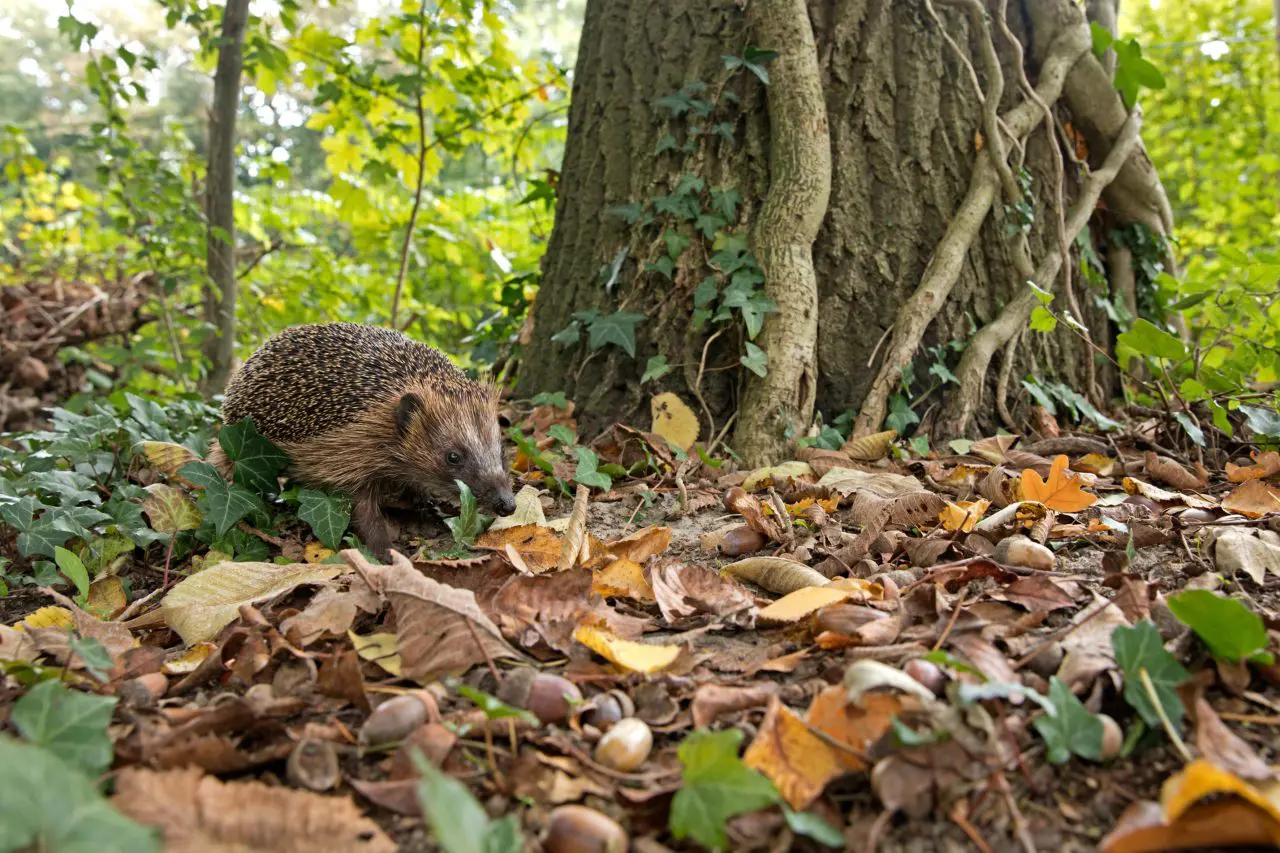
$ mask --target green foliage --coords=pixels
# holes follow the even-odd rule
[[[457,545],[464,548],[470,548],[474,541],[493,519],[478,511],[476,499],[469,486],[461,480],[454,480],[459,490],[460,508],[459,515],[445,520]]]
[[[75,585],[81,599],[87,598],[90,582],[88,572],[83,563],[78,556],[60,546],[55,546],[55,561],[62,574]]]
[[[309,524],[318,539],[327,547],[335,550],[340,546],[342,538],[350,523],[352,502],[349,497],[311,489],[302,489],[299,493],[299,506],[298,517]]]
[[[1073,754],[1092,761],[1100,760],[1104,733],[1102,721],[1088,711],[1065,684],[1054,676],[1050,682],[1049,701],[1052,711],[1037,718],[1033,724],[1046,743],[1048,761],[1054,764],[1065,764]]]
[[[13,704],[11,720],[16,729],[28,742],[47,750],[71,766],[91,775],[101,774],[110,765],[113,753],[112,743],[107,731],[117,699],[73,691],[57,680],[46,680],[35,685]]]
[[[1157,90],[1165,88],[1166,82],[1159,70],[1142,56],[1141,47],[1135,38],[1115,39],[1108,30],[1096,23],[1091,23],[1094,53],[1101,57],[1109,49],[1114,50],[1116,59],[1114,78],[1115,87],[1121,94],[1126,106],[1131,108],[1135,105],[1139,88]]]
[[[740,729],[727,729],[715,732],[701,730],[691,733],[680,745],[677,753],[682,766],[682,787],[673,798],[670,814],[670,829],[677,840],[691,837],[704,847],[715,850],[724,850],[728,842],[724,829],[725,822],[733,816],[768,807],[779,801],[779,795],[767,778],[744,764],[737,755],[743,736]]]
[[[1269,665],[1275,659],[1267,650],[1269,643],[1266,627],[1261,618],[1238,600],[1219,595],[1207,590],[1186,590],[1168,598],[1169,608],[1178,619],[1190,627],[1205,643],[1215,656],[1233,663],[1245,660]]]
[[[98,853],[160,853],[162,846],[157,832],[127,819],[107,801],[85,774],[49,750],[18,741],[0,732],[0,850],[94,851]]]
[[[418,800],[436,841],[446,853],[519,853],[524,841],[516,816],[508,815],[499,820],[491,820],[482,806],[463,783],[443,773],[417,749],[411,753],[414,764],[420,775],[417,787]]]
[[[1160,633],[1150,620],[1143,620],[1133,627],[1123,626],[1116,628],[1111,636],[1116,661],[1124,676],[1124,697],[1130,706],[1136,709],[1147,724],[1154,728],[1162,725],[1156,702],[1175,729],[1180,727],[1185,708],[1174,689],[1189,677],[1188,673],[1164,647]],[[1154,701],[1142,680],[1143,671],[1149,677],[1155,696]]]
[[[612,487],[612,479],[608,474],[599,470],[599,456],[589,448],[577,447],[576,452],[578,464],[573,477],[573,481],[592,488],[596,488],[606,491]]]
[[[538,718],[529,711],[511,706],[503,702],[493,695],[464,684],[459,684],[457,688],[459,695],[469,700],[478,708],[483,711],[487,720],[518,719],[526,722],[536,727],[539,723]]]
[[[649,358],[646,364],[646,367],[641,379],[642,384],[662,378],[673,369],[668,363],[665,355],[659,354]]]
[[[235,423],[226,425],[218,434],[219,445],[233,465],[233,482],[259,494],[273,493],[278,490],[277,475],[288,463],[288,456],[258,432],[252,418],[245,418]]]

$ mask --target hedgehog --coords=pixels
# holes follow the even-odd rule
[[[397,500],[407,499],[419,510],[430,504],[457,504],[457,480],[468,485],[480,505],[500,515],[510,515],[515,509],[511,480],[503,459],[497,387],[491,380],[472,381],[441,352],[394,330],[357,323],[324,323],[292,326],[264,342],[232,377],[225,391],[223,418],[227,424],[251,417],[257,430],[290,457],[289,476],[307,486],[346,493],[354,499],[353,521],[357,533],[374,554],[385,560],[392,540],[385,510]],[[230,462],[215,443],[209,460],[227,474]]]

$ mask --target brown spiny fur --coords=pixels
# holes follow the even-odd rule
[[[439,501],[456,497],[455,478],[468,484],[480,502],[503,513],[513,508],[509,479],[502,458],[495,385],[469,379],[439,351],[385,328],[346,323],[302,325],[284,330],[255,351],[227,386],[223,412],[227,424],[251,416],[257,429],[291,457],[290,476],[307,485],[344,492],[356,498],[356,528],[374,552],[384,554],[390,540],[381,508],[395,495]],[[229,476],[231,464],[215,443],[209,460]],[[449,461],[453,452],[463,461]]]

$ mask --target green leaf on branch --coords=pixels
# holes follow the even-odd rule
[[[763,377],[767,376],[768,370],[768,355],[763,349],[751,342],[745,342],[746,354],[740,357],[740,363],[757,375]]]
[[[1058,323],[1057,318],[1050,312],[1042,306],[1036,306],[1033,310],[1030,319],[1030,328],[1034,331],[1046,333],[1050,333],[1054,331]]]
[[[1153,692],[1163,712],[1175,729],[1180,729],[1184,706],[1174,689],[1188,678],[1189,674],[1164,647],[1162,636],[1150,620],[1143,620],[1133,627],[1121,626],[1113,630],[1112,641],[1115,658],[1124,675],[1124,697],[1130,706],[1136,709],[1148,725],[1154,728],[1161,727],[1161,716],[1149,693]],[[1141,674],[1145,671],[1153,687],[1152,691],[1147,690]]]
[[[1186,354],[1186,346],[1181,340],[1168,332],[1157,327],[1147,320],[1139,318],[1130,329],[1117,337],[1117,354],[1123,357],[1123,351],[1127,349],[1131,353],[1171,360],[1182,359]]]
[[[588,328],[588,345],[593,350],[598,350],[610,343],[622,348],[630,357],[635,358],[635,325],[647,318],[641,314],[617,312],[612,314],[601,316],[592,321]]]
[[[744,734],[738,728],[713,732],[702,730],[691,733],[680,745],[678,755],[682,768],[683,787],[675,794],[670,811],[670,828],[677,841],[690,837],[708,849],[723,850],[729,843],[723,827],[730,817],[768,807],[779,801],[779,794],[766,777],[743,763],[737,753]]]
[[[573,477],[574,482],[604,491],[610,490],[613,481],[610,476],[598,470],[599,466],[599,458],[597,454],[588,448],[578,447],[575,451],[578,458],[578,464]]]
[[[649,358],[646,364],[645,370],[641,378],[641,384],[656,380],[668,374],[673,369],[668,363],[665,355],[659,354]]]
[[[1094,761],[1100,760],[1102,751],[1103,723],[1098,717],[1088,711],[1067,686],[1056,677],[1051,677],[1048,697],[1052,712],[1037,718],[1033,724],[1046,743],[1048,761],[1054,764],[1065,764],[1072,754]]]
[[[277,475],[289,462],[288,456],[265,437],[260,434],[251,418],[245,418],[235,423],[225,426],[219,433],[218,440],[221,447],[233,464],[233,475],[235,482],[260,495],[278,490]]]
[[[336,550],[341,544],[342,537],[350,524],[351,512],[351,500],[345,496],[309,489],[302,489],[299,493],[299,505],[298,517],[308,523],[316,537],[328,548]]]
[[[1261,619],[1239,600],[1218,595],[1208,590],[1187,590],[1168,597],[1167,602],[1172,613],[1198,635],[1214,656],[1233,663],[1245,661],[1267,664],[1274,663],[1273,657],[1267,650],[1269,639],[1265,625]]]
[[[27,741],[46,749],[73,767],[95,776],[105,771],[112,761],[113,749],[107,730],[117,700],[113,697],[103,697],[71,690],[59,680],[47,680],[38,683],[13,704],[10,720]]]

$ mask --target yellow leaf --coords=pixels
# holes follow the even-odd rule
[[[664,669],[672,664],[680,654],[681,647],[677,645],[652,645],[622,639],[605,629],[592,625],[581,625],[574,631],[574,639],[586,646],[612,663],[626,671],[650,674]]]
[[[624,558],[641,564],[650,557],[663,553],[670,545],[672,537],[672,528],[660,526],[649,526],[620,539],[604,544],[601,556],[610,556],[620,559]],[[595,543],[593,543],[593,556],[597,553],[594,549]]]
[[[304,560],[308,563],[320,563],[332,557],[335,552],[316,541],[310,541],[304,547]]]
[[[175,675],[183,675],[195,671],[218,647],[215,643],[205,641],[194,644],[180,655],[167,661],[163,666],[163,671],[168,674]]]
[[[396,633],[375,633],[362,636],[348,630],[347,634],[353,645],[354,649],[360,658],[374,663],[390,674],[396,677],[402,677],[401,660],[396,643]]]
[[[939,514],[939,518],[946,530],[953,531],[971,532],[990,506],[990,502],[984,499],[973,501],[960,501],[956,503],[949,503]]]
[[[19,631],[35,628],[52,628],[63,629],[73,627],[75,623],[73,614],[66,608],[51,605],[37,609],[12,626]]]
[[[1059,455],[1053,460],[1048,480],[1041,480],[1040,476],[1032,469],[1023,469],[1021,477],[1021,486],[1023,499],[1041,502],[1053,510],[1063,512],[1078,512],[1094,504],[1097,497],[1082,490],[1080,480],[1067,473],[1068,459],[1066,455]]]
[[[829,781],[845,773],[845,767],[835,750],[809,729],[801,718],[788,710],[775,695],[770,700],[767,713],[755,738],[744,754],[743,762],[768,777],[793,809],[802,810],[808,807],[822,792]]]
[[[592,591],[602,597],[617,596],[629,598],[639,601],[652,602],[655,598],[652,588],[644,576],[642,566],[634,560],[621,558],[613,561],[593,574]]]
[[[743,489],[749,492],[770,485],[782,485],[788,478],[795,479],[812,475],[812,470],[807,462],[797,461],[789,461],[778,465],[756,469],[743,482]]]
[[[878,461],[886,456],[893,441],[899,436],[895,430],[889,430],[869,435],[852,437],[841,447],[841,451],[853,460],[867,462]]]
[[[864,578],[842,577],[833,580],[823,588],[841,590],[851,593],[848,600],[857,603],[876,600],[884,600],[884,589],[882,585]]]
[[[1255,451],[1251,455],[1256,464],[1252,466],[1238,466],[1229,462],[1225,466],[1228,480],[1235,483],[1239,483],[1252,479],[1258,479],[1270,477],[1280,474],[1280,452],[1272,451],[1261,453]]]
[[[1115,470],[1117,461],[1106,455],[1099,453],[1090,453],[1082,457],[1071,466],[1073,470],[1093,474],[1104,477],[1110,476]]]
[[[651,401],[652,431],[683,450],[688,451],[697,439],[700,431],[700,424],[694,412],[674,393],[667,392],[654,396]]]
[[[788,594],[759,611],[757,615],[760,622],[775,623],[794,623],[814,612],[829,605],[848,600],[852,596],[849,591],[830,586],[803,588]]]
[[[159,441],[146,441],[141,444],[143,456],[148,462],[150,466],[170,478],[176,477],[179,469],[188,463],[197,461],[199,457],[187,448],[175,443]]]
[[[559,561],[562,544],[561,538],[550,528],[534,524],[526,524],[494,531],[490,530],[477,539],[475,544],[478,549],[504,551],[509,545],[519,554],[530,571],[536,574],[548,571],[556,567]]]
[[[105,576],[93,581],[90,585],[85,610],[102,619],[110,619],[123,611],[128,603],[122,579],[117,576]]]

